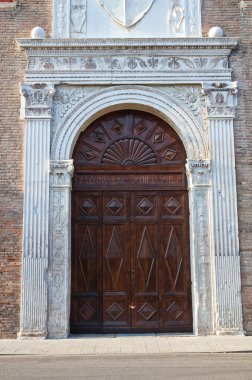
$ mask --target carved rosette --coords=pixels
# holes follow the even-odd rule
[[[20,91],[22,96],[21,101],[21,116],[25,119],[46,119],[51,118],[51,112],[53,100],[53,96],[55,92],[53,84],[39,83],[33,84],[20,84]]]
[[[237,104],[237,93],[238,91],[237,86],[237,82],[228,82],[224,83],[222,82],[214,83],[208,82],[204,82],[202,85],[203,88],[202,93],[206,96],[207,100],[207,109],[209,118],[235,118],[235,108]]]
[[[210,160],[188,160],[186,167],[187,171],[189,188],[198,187],[209,187],[211,182],[211,164]]]

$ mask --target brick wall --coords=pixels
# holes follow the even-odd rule
[[[44,28],[49,36],[51,26],[52,0],[35,1],[27,0],[21,0],[16,10],[0,10],[1,59],[0,64],[0,159],[1,165],[0,188],[0,338],[14,338],[19,328],[21,253],[23,178],[24,125],[19,119],[20,98],[18,90],[19,83],[23,81],[26,67],[26,59],[25,54],[17,49],[14,38],[29,36],[31,29],[38,25]],[[252,187],[252,136],[251,132],[252,116],[251,100],[252,96],[252,70],[249,70],[252,59],[251,43],[252,37],[252,5],[250,0],[246,1],[249,6],[243,13],[240,9],[240,2],[236,0],[223,0],[217,1],[203,0],[203,28],[205,37],[210,27],[217,25],[222,26],[225,31],[226,36],[240,36],[240,44],[238,50],[232,54],[231,61],[234,80],[239,79],[239,107],[235,125],[237,176],[241,259],[244,324],[246,332],[252,334]]]
[[[49,35],[51,27],[52,0],[39,1],[21,0],[17,9],[11,10],[0,10],[0,33],[1,39],[0,62],[0,160],[1,164],[0,187],[0,338],[15,338],[19,328],[20,285],[22,232],[23,173],[24,129],[23,123],[19,119],[20,98],[19,91],[19,83],[24,81],[24,75],[26,68],[26,60],[25,53],[19,51],[15,43],[15,37],[27,37],[34,26],[41,25]]]
[[[233,72],[233,80],[238,80],[239,86],[239,101],[236,120],[235,121],[235,142],[238,196],[239,232],[241,259],[242,292],[244,321],[244,329],[247,334],[252,334],[252,108],[251,104],[252,100],[252,71],[250,65],[252,61],[252,51],[251,47],[252,39],[252,1],[224,0],[217,1],[207,0],[203,0],[203,31],[205,37],[210,28],[217,25],[223,28],[227,37],[239,37],[240,41],[238,49],[231,55],[231,65]],[[241,10],[242,3],[248,6]]]

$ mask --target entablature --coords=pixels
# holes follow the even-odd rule
[[[157,39],[152,39],[64,39],[18,39],[17,44],[26,51],[28,58],[28,69],[26,75],[26,82],[38,81],[56,83],[97,84],[130,84],[134,83],[143,84],[201,83],[203,81],[231,81],[231,69],[229,68],[228,57],[238,43],[238,38],[203,38]]]

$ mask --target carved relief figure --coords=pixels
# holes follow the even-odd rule
[[[197,27],[198,9],[198,5],[196,1],[194,0],[189,0],[189,22],[190,28],[189,32],[190,36],[196,36],[198,35],[197,31]]]
[[[64,37],[64,33],[66,20],[66,0],[59,0],[58,5],[58,12],[57,21],[58,33],[60,37]]]
[[[72,0],[71,5],[71,26],[72,32],[77,33],[85,33],[86,29],[86,21],[87,1],[85,0]]]
[[[185,10],[180,1],[181,0],[173,0],[171,8],[169,14],[169,20],[170,28],[172,35],[180,33],[184,33],[185,14]]]

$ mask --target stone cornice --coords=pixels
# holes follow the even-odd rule
[[[177,51],[186,50],[190,51],[193,50],[207,50],[212,49],[227,50],[227,53],[236,48],[238,43],[238,38],[178,38],[156,39],[76,39],[40,39],[42,40],[27,38],[18,38],[16,41],[20,48],[27,50],[70,50],[85,50],[89,51],[98,50],[123,50],[127,49],[134,50],[173,50]]]

